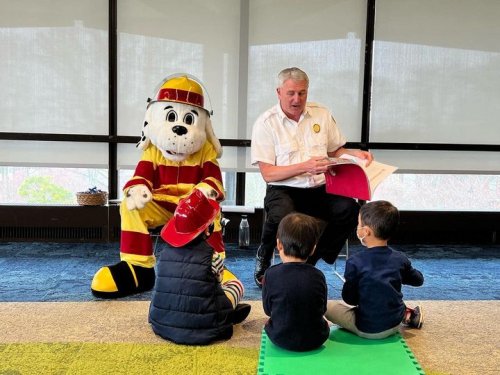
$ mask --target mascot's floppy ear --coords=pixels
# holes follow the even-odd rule
[[[140,149],[141,150],[146,150],[150,144],[150,140],[148,136],[145,134],[147,127],[150,122],[150,111],[146,110],[145,119],[144,118],[143,128],[141,133],[141,137],[140,141],[136,144],[136,148]],[[149,102],[150,100],[148,98],[148,108],[149,106]]]
[[[221,157],[223,152],[222,147],[218,138],[217,138],[213,129],[210,117],[208,117],[206,122],[206,126],[205,128],[207,139],[214,147],[217,154],[217,158]]]

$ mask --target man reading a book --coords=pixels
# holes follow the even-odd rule
[[[257,251],[254,278],[257,285],[261,287],[264,273],[270,266],[271,260],[276,244],[276,237],[278,226],[282,218],[294,210],[323,220],[325,226],[314,255],[308,259],[308,263],[315,265],[319,258],[332,265],[346,240],[357,224],[359,205],[354,199],[327,193],[325,189],[325,173],[330,163],[327,158],[347,154],[366,160],[368,164],[374,159],[369,151],[344,148],[346,141],[329,110],[320,104],[307,102],[309,80],[307,74],[297,67],[283,69],[278,75],[277,97],[280,102],[259,116],[253,127],[251,147],[251,163],[258,166],[267,186],[264,204],[266,219],[263,227],[261,243]]]

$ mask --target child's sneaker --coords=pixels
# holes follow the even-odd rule
[[[419,306],[417,306],[413,309],[406,307],[405,317],[403,321],[403,323],[413,328],[419,329],[422,327],[423,321],[423,309]]]
[[[229,318],[233,325],[234,324],[238,324],[244,321],[248,316],[251,310],[251,305],[244,303],[239,303],[231,313],[230,312]]]

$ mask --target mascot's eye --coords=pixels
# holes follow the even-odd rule
[[[177,114],[174,110],[170,110],[168,113],[167,111],[166,120],[170,122],[174,122],[177,121]]]
[[[184,123],[188,125],[192,125],[195,121],[195,118],[193,114],[191,113],[187,113],[184,117]]]

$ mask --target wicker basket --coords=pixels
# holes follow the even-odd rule
[[[108,196],[107,192],[90,193],[88,192],[77,192],[76,195],[78,204],[84,206],[97,206],[106,205]]]

